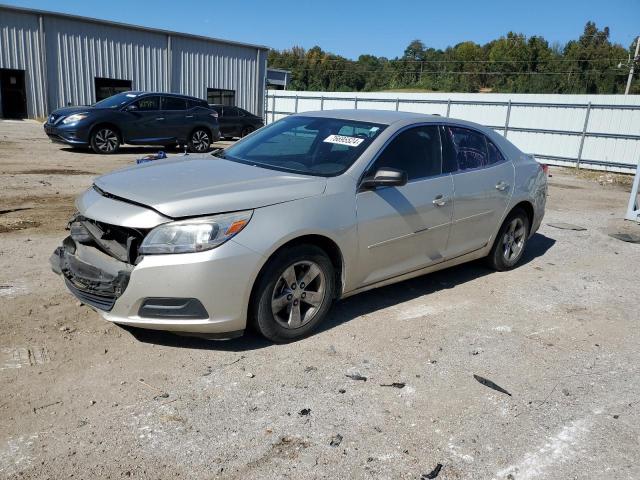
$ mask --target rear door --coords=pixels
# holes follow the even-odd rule
[[[188,116],[187,103],[186,99],[172,96],[162,96],[162,109],[160,117],[164,119],[159,121],[159,127],[163,137],[174,139],[186,139],[189,127],[193,122]],[[194,119],[192,114],[191,119]]]
[[[443,173],[440,137],[438,128],[435,124],[408,128],[398,134],[384,149],[365,175],[373,175],[380,167],[392,167],[407,172],[409,181],[406,185],[399,187],[388,187],[359,191],[356,197],[359,247],[359,280],[362,285],[370,284],[424,267],[442,260],[445,254],[453,208],[453,182],[450,173]]]
[[[500,222],[510,201],[514,185],[514,167],[487,136],[476,130],[456,126],[444,125],[441,130],[443,138],[443,154],[449,157],[449,162],[457,164],[457,171],[452,174],[455,193],[453,218],[448,250],[448,257],[455,257],[482,248],[490,242],[500,226]]]

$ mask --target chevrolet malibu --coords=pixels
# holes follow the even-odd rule
[[[271,341],[286,342],[306,336],[327,317],[334,300],[480,258],[498,271],[513,269],[521,259],[529,238],[539,228],[544,212],[548,179],[542,166],[493,130],[470,122],[420,114],[387,111],[335,110],[292,115],[261,129],[226,149],[199,156],[190,155],[131,167],[96,178],[94,185],[76,200],[77,212],[69,224],[70,234],[51,256],[52,269],[63,277],[68,289],[81,301],[101,312],[105,319],[119,324],[219,338],[236,337],[251,325]]]

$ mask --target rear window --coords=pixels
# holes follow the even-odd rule
[[[228,159],[263,167],[305,174],[323,176],[332,176],[340,174],[350,167],[371,143],[386,127],[385,125],[341,119],[293,116],[281,120],[261,129],[246,139],[235,144],[218,155]]]

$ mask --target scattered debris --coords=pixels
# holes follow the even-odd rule
[[[246,377],[250,378],[254,378],[255,376],[256,375],[250,372],[247,372],[246,375]]]
[[[637,244],[640,243],[640,235],[639,235],[632,233],[626,233],[620,232],[618,233],[610,233],[609,236],[618,240],[623,241],[629,243],[633,243]]]
[[[367,381],[367,377],[361,375],[357,373],[353,373],[355,374],[346,374],[345,376],[353,380],[360,381]]]
[[[619,415],[615,414],[617,415],[613,415],[614,420],[615,419],[619,419]]]
[[[420,479],[423,480],[428,480],[435,479],[439,474],[443,466],[442,464],[438,463],[434,469],[430,472],[426,474],[421,475]]]
[[[473,377],[480,383],[487,387],[512,397],[511,393],[510,393],[490,380],[489,380],[485,378],[474,374]]]
[[[305,373],[309,373],[315,371],[317,371],[317,367],[313,366],[307,366],[304,370]]]
[[[343,439],[343,436],[339,434],[337,434],[333,436],[330,442],[330,446],[333,447],[338,447],[341,443]]]
[[[47,408],[58,404],[62,404],[62,401],[55,401],[57,402],[50,403],[42,406],[36,407],[33,408],[33,413],[35,413],[39,410]]]
[[[562,222],[559,222],[555,223],[548,223],[549,226],[559,229],[577,231],[583,231],[588,230],[584,227],[580,226]]]
[[[306,416],[310,415],[311,411],[311,409],[309,408],[305,408],[301,410],[297,413],[301,416]]]
[[[136,164],[142,164],[154,161],[155,160],[166,159],[167,157],[166,153],[164,151],[160,151],[155,154],[150,154],[136,160]]]
[[[342,394],[346,393],[346,390],[341,388],[341,389],[338,390],[338,392]]]
[[[139,383],[140,383],[149,388],[157,392],[159,392],[159,394],[154,397],[154,399],[163,398],[168,398],[169,394],[168,393],[164,391],[145,382],[144,379],[138,379]]]
[[[400,389],[404,388],[406,385],[405,383],[401,382],[394,382],[390,384],[380,384],[381,387],[391,387],[395,388]]]
[[[91,400],[89,403],[91,407],[92,406],[96,404],[96,401],[95,400]]]

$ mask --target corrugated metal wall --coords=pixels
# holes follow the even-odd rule
[[[139,29],[39,12],[27,13],[0,6],[0,68],[22,69],[26,71],[28,117],[43,117],[53,110],[68,104],[79,105],[95,103],[95,77],[131,80],[133,90],[182,93],[206,99],[207,88],[235,89],[237,105],[259,115],[263,116],[264,81],[266,74],[266,50],[256,47],[190,37],[172,33]]]
[[[39,22],[37,16],[8,11],[2,11],[0,15],[0,68],[25,70],[28,117],[42,117],[46,116],[45,97],[45,82],[41,59],[42,49],[39,32]]]
[[[640,96],[606,95],[498,94],[415,93],[305,92],[269,90],[267,97],[267,121],[271,122],[296,111],[300,112],[325,109],[347,108],[396,110],[435,114],[468,120],[492,127],[504,135],[507,124],[507,138],[522,150],[546,159],[549,163],[561,165],[575,165],[580,158],[581,165],[590,168],[604,168],[615,171],[634,171],[640,159]]]
[[[169,91],[167,41],[166,35],[111,26],[89,23],[58,17],[44,17],[44,27],[46,38],[47,66],[49,83],[50,108],[55,109],[69,104],[80,105],[95,103],[95,77],[113,78],[132,81],[132,88],[138,90]]]
[[[257,50],[252,48],[232,45],[217,44],[213,42],[184,37],[172,37],[172,91],[207,99],[207,88],[227,89],[236,91],[236,105],[261,116],[264,67],[258,64]],[[261,58],[265,59],[265,53],[261,51]]]

